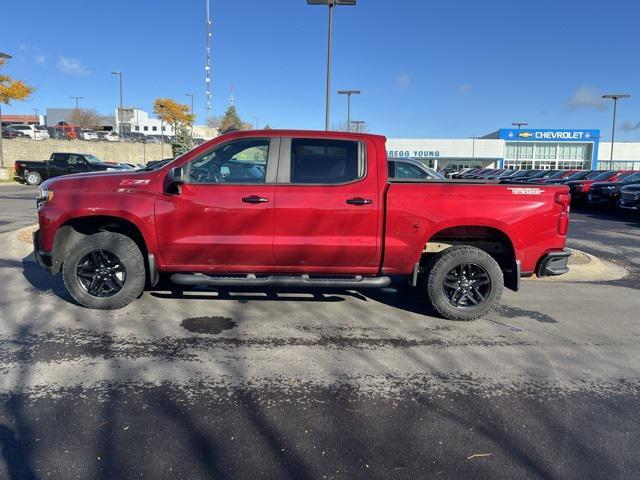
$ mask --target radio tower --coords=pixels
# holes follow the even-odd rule
[[[206,96],[206,119],[210,119],[211,101],[212,97],[211,88],[211,39],[212,35],[211,31],[210,4],[210,0],[205,0],[206,6],[206,62],[205,66]]]

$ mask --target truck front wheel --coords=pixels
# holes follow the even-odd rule
[[[428,266],[427,292],[429,300],[437,312],[447,319],[467,321],[479,318],[488,313],[499,301],[503,290],[504,282],[503,275],[499,265],[489,254],[477,248],[468,246],[455,246],[441,252],[431,259]]]
[[[62,270],[64,283],[71,296],[80,304],[85,307],[95,309],[116,309],[124,307],[138,297],[143,291],[146,279],[144,262],[140,249],[132,239],[124,235],[112,232],[100,232],[83,238],[68,251],[64,259]]]

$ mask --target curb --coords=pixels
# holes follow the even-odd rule
[[[0,234],[0,245],[4,245],[1,250],[2,252],[14,257],[18,257],[21,259],[33,252],[33,245],[31,241],[31,232],[38,228],[38,224],[35,224],[16,230]],[[28,238],[28,243],[24,240]]]
[[[571,248],[572,254],[569,260],[569,272],[565,274],[557,276],[538,277],[536,276],[532,277],[533,281],[556,282],[597,282],[619,280],[627,276],[630,273],[623,267],[599,258],[586,252]],[[587,262],[583,259],[578,257],[587,257]]]

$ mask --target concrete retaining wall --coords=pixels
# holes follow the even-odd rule
[[[53,152],[89,153],[105,161],[136,163],[145,163],[152,160],[158,160],[172,157],[171,145],[165,144],[163,149],[161,144],[147,144],[123,142],[94,142],[78,140],[69,141],[52,139],[35,141],[31,139],[2,139],[5,166],[12,167],[16,160],[48,160]]]

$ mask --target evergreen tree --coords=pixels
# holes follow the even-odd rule
[[[172,150],[174,158],[179,156],[189,151],[193,148],[193,140],[189,129],[184,125],[180,125],[177,131],[172,144]]]
[[[227,110],[224,115],[220,124],[220,132],[225,133],[234,130],[239,130],[243,129],[244,122],[242,121],[237,112],[235,106],[231,105]]]

